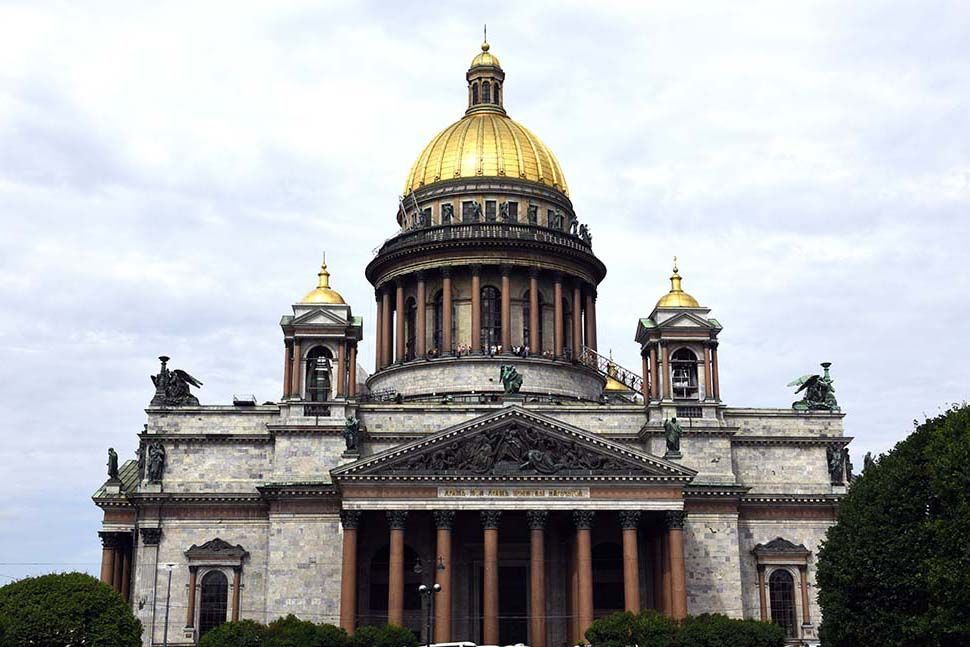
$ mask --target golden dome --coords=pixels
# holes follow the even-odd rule
[[[474,57],[470,65],[471,68],[486,66],[501,68],[499,60],[495,55],[489,53],[490,46],[487,41],[482,43],[481,48],[482,51]]]
[[[670,278],[671,282],[671,290],[657,302],[656,308],[694,308],[701,307],[697,300],[689,294],[683,291],[681,284],[682,279],[679,274],[675,256],[674,261],[673,273]]]
[[[345,304],[344,300],[340,294],[330,288],[329,281],[330,275],[324,258],[320,271],[318,273],[318,283],[317,287],[305,295],[299,303],[303,304]]]
[[[568,187],[558,161],[546,145],[527,129],[507,116],[497,112],[480,112],[470,114],[446,128],[433,138],[418,157],[407,178],[405,194],[435,182],[459,178],[490,177],[516,178],[550,186],[568,195]]]
[[[608,377],[604,390],[608,392],[627,392],[632,390],[626,385],[612,377]]]

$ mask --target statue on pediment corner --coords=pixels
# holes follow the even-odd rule
[[[789,387],[797,386],[796,394],[804,392],[802,399],[793,403],[792,408],[796,411],[808,411],[821,410],[833,412],[840,411],[835,395],[834,380],[830,375],[829,370],[832,362],[824,362],[820,364],[824,370],[822,375],[814,374],[804,375],[789,383]]]
[[[166,365],[170,358],[164,355],[159,357],[161,364],[160,372],[156,375],[150,376],[156,390],[150,404],[152,406],[199,406],[199,400],[191,393],[190,386],[200,388],[202,383],[182,369],[169,370]]]

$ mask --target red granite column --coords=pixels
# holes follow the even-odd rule
[[[497,645],[499,640],[499,601],[498,578],[498,529],[501,511],[490,510],[480,512],[483,526],[484,557],[483,562],[483,637],[482,642],[487,645]]]
[[[530,297],[530,316],[529,323],[530,335],[528,340],[523,340],[530,348],[531,354],[541,355],[542,350],[539,346],[539,338],[541,322],[541,315],[539,303],[538,269],[534,268],[530,270],[530,287],[529,291]]]
[[[454,347],[452,335],[453,323],[452,282],[450,268],[442,268],[442,347],[439,351],[442,355],[451,353]]]
[[[375,372],[380,370],[383,366],[383,362],[382,358],[383,352],[383,344],[382,340],[383,336],[383,312],[381,292],[379,289],[375,291],[376,304],[375,329]]]
[[[301,377],[302,369],[302,349],[300,340],[296,339],[294,343],[293,368],[292,373],[292,381],[290,394],[292,398],[301,399],[301,389],[302,381]]]
[[[501,273],[501,344],[503,348],[503,352],[511,352],[511,293],[510,278],[511,268],[507,266],[501,266]]]
[[[393,351],[393,308],[391,302],[389,286],[382,289],[382,331],[381,336],[382,358],[382,368],[388,366],[392,363]]]
[[[123,563],[122,569],[121,592],[122,598],[126,601],[130,600],[131,561],[132,555],[132,545],[129,540],[125,545],[122,555]]]
[[[415,354],[416,358],[423,358],[427,355],[426,338],[427,334],[426,325],[426,290],[424,273],[420,271],[416,273],[416,308]]]
[[[590,285],[585,291],[585,345],[593,350],[596,350],[595,313],[595,303],[594,288]]]
[[[292,355],[293,351],[292,344],[292,340],[284,340],[284,365],[283,388],[283,399],[286,399],[290,393],[292,378]]]
[[[762,622],[768,622],[768,615],[767,598],[765,584],[765,566],[760,564],[757,566],[759,598],[760,606],[760,618]]]
[[[718,366],[717,345],[716,341],[712,346],[711,353],[712,351],[712,358],[713,376],[712,374],[714,396],[716,400],[720,401],[719,384],[719,373]]]
[[[686,574],[684,555],[684,541],[683,528],[686,515],[681,511],[671,511],[666,514],[668,530],[671,580],[671,616],[676,620],[683,620],[687,614]]]
[[[662,359],[663,367],[662,365],[664,388],[664,397],[667,399],[673,399],[672,384],[672,375],[669,360],[669,348],[667,344],[663,343],[661,348],[663,360]]]
[[[124,561],[123,554],[124,550],[122,541],[118,538],[116,538],[117,544],[115,551],[115,556],[113,564],[112,587],[116,591],[121,593],[122,589],[123,575],[123,567]]]
[[[563,337],[564,333],[563,327],[562,292],[562,274],[557,272],[554,276],[554,324],[553,328],[554,334],[554,344],[553,353],[555,357],[561,357],[563,353],[564,347]]]
[[[335,383],[335,397],[342,397],[346,395],[345,379],[346,363],[346,343],[342,339],[337,345],[337,373]]]
[[[402,278],[397,280],[396,289],[396,304],[395,309],[396,313],[395,330],[395,340],[396,344],[394,361],[401,362],[405,361],[406,343],[405,328],[406,316],[404,298],[404,279]]]
[[[711,351],[709,345],[705,345],[704,350],[704,361],[705,383],[705,400],[709,400],[713,399],[713,382],[712,378],[713,372],[713,367],[711,359]]]
[[[196,597],[196,590],[197,566],[189,566],[189,573],[188,596],[188,601],[186,619],[186,628],[194,628]]]
[[[114,565],[115,557],[115,542],[112,534],[107,532],[99,532],[103,547],[100,577],[100,581],[111,586],[113,582]]]
[[[435,569],[435,583],[440,584],[441,590],[436,596],[435,605],[435,624],[434,641],[438,643],[451,642],[453,590],[452,585],[452,530],[455,512],[450,510],[434,511],[434,516],[436,528],[436,547],[438,560]]]
[[[344,510],[340,514],[343,531],[340,608],[340,627],[349,634],[353,634],[356,626],[357,604],[357,532],[361,515],[360,511]]]
[[[659,369],[657,344],[653,344],[650,348],[651,380],[651,396],[653,400],[660,400],[660,382],[661,384]]]
[[[585,633],[593,621],[593,584],[592,560],[591,551],[591,529],[594,513],[590,511],[573,511],[573,520],[576,527],[577,560],[579,604],[578,613],[578,638],[585,644]]]
[[[530,604],[529,608],[530,628],[530,646],[535,647],[545,647],[546,641],[546,616],[545,557],[544,558],[545,530],[548,515],[547,511],[528,511],[527,516],[530,529]]]
[[[624,610],[639,614],[641,609],[640,602],[639,564],[638,549],[638,530],[640,511],[621,511],[619,515],[622,534],[624,591]]]
[[[471,270],[472,274],[471,281],[471,342],[470,346],[472,351],[476,352],[481,350],[481,302],[480,265],[472,265]]]
[[[642,353],[641,355],[642,363],[642,375],[641,390],[645,404],[650,402],[650,392],[652,380],[650,375],[647,355]]]
[[[662,590],[662,610],[665,616],[672,616],[672,584],[670,554],[670,547],[669,534],[665,527],[661,534],[662,568],[661,582]]]
[[[404,620],[403,600],[404,596],[404,537],[407,511],[392,511],[387,513],[390,530],[388,593],[388,623],[403,626]]]
[[[233,586],[232,605],[231,622],[238,622],[240,618],[241,590],[241,566],[237,566],[233,568]]]
[[[581,289],[578,280],[574,280],[572,303],[572,359],[578,359],[581,355],[583,343],[582,318],[582,298]]]
[[[355,342],[350,346],[349,369],[349,374],[348,395],[351,397],[356,397],[357,393],[357,343]]]

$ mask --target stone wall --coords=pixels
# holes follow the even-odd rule
[[[751,488],[751,493],[827,494],[832,492],[827,464],[826,447],[819,444],[787,445],[757,445],[735,444],[733,451],[734,471],[740,483]]]
[[[688,601],[688,612],[695,615],[702,613],[720,613],[737,618],[743,617],[744,609],[742,603],[742,574],[740,568],[738,518],[737,514],[689,514],[685,522],[684,535]]]

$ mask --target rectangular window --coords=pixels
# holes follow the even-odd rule
[[[508,205],[509,220],[514,223],[518,221],[518,202],[509,202]]]
[[[485,203],[485,218],[486,222],[496,222],[496,201],[492,200],[487,200]]]
[[[475,203],[471,201],[464,201],[462,204],[462,222],[473,222],[477,221],[477,214],[475,210]]]

